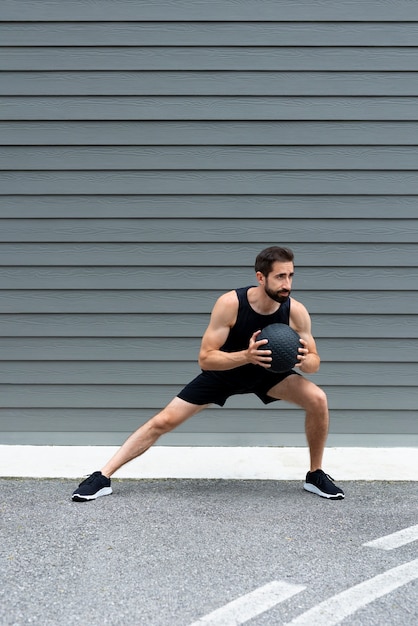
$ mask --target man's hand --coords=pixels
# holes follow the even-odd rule
[[[307,342],[303,339],[301,337],[300,342],[303,346],[298,349],[298,361],[295,365],[295,367],[300,367],[306,360],[309,351],[307,347]]]
[[[271,354],[271,350],[267,349],[261,349],[268,343],[268,339],[264,339],[257,341],[257,337],[260,333],[261,329],[254,333],[250,339],[249,346],[246,352],[248,361],[248,363],[259,365],[265,368],[270,368],[272,359]]]
[[[319,369],[320,363],[320,359],[318,354],[309,350],[307,341],[301,338],[300,340],[302,347],[298,349],[298,363],[295,364],[295,368],[300,368],[301,371],[307,373],[316,373]]]

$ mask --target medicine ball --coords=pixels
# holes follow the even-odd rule
[[[267,339],[269,344],[265,344],[265,348],[271,350],[271,355],[272,359],[270,371],[278,373],[291,370],[298,361],[298,349],[302,347],[299,336],[291,327],[286,324],[280,323],[274,323],[264,328],[258,336],[256,340]]]

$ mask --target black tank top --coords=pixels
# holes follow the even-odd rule
[[[221,348],[222,351],[229,352],[239,351],[248,348],[250,338],[255,331],[262,329],[272,323],[283,323],[289,325],[290,307],[290,298],[285,302],[281,304],[279,308],[275,313],[268,315],[263,315],[256,312],[249,304],[247,295],[248,291],[252,286],[245,287],[236,289],[239,303],[238,313],[236,322],[232,328],[225,343]]]

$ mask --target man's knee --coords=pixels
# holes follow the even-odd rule
[[[173,430],[196,412],[199,408],[185,402],[177,398],[175,398],[172,402],[150,420],[150,425],[156,432],[160,436]]]
[[[320,387],[314,386],[310,391],[308,399],[308,408],[320,412],[328,412],[328,406],[327,395]]]
[[[165,409],[151,419],[151,424],[152,428],[156,430],[159,436],[164,434],[172,430],[177,426],[179,422],[169,410]]]

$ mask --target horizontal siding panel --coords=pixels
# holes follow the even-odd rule
[[[239,410],[227,409],[228,415],[224,416],[224,410],[208,409],[197,415],[180,426],[180,432],[199,433],[234,433],[238,432],[249,433],[256,431],[262,433],[288,432],[292,434],[296,430],[303,429],[302,424],[303,417],[298,409],[291,411],[277,410],[279,405],[275,405],[275,411],[265,411],[261,409]],[[360,417],[357,412],[340,410],[331,421],[330,433],[386,433],[391,430],[394,417],[397,422],[397,434],[418,434],[417,411],[406,411],[400,416],[390,411],[381,411],[365,410]],[[131,422],[134,428],[138,421],[138,415],[133,414]],[[117,425],[112,414],[109,419],[115,430]],[[150,415],[144,412],[144,420]]]
[[[154,337],[150,338],[122,337],[70,337],[32,337],[0,337],[0,349],[4,359],[15,360],[41,360],[45,361],[82,360],[100,360],[107,361],[130,360],[136,361],[142,355],[147,354],[148,361],[189,361],[194,359],[197,367],[197,360],[200,343],[200,337]]]
[[[280,234],[282,240],[298,242],[317,242],[330,243],[335,242],[370,243],[412,243],[416,242],[418,233],[418,221],[413,219],[369,219],[357,220],[345,218],[329,220],[323,219],[302,220],[298,219],[209,219],[150,219],[99,220],[58,220],[5,219],[1,220],[0,241],[7,242],[100,242],[174,242],[213,242],[218,245],[222,242],[241,242],[245,244],[250,241],[262,244],[271,240],[272,233]],[[247,262],[252,264],[252,256],[248,253]]]
[[[272,433],[262,433],[258,432],[244,433],[237,432],[229,433],[192,433],[173,431],[158,440],[156,446],[264,446],[268,447],[277,446],[305,447],[306,439],[302,429],[295,433],[285,433],[276,431]],[[386,434],[330,434],[327,445],[350,447],[379,446],[388,447],[399,446],[410,447],[418,444],[418,436],[414,434]],[[95,432],[65,432],[65,440],[68,445],[120,445],[130,433],[129,431],[110,433],[93,431]],[[14,432],[2,434],[2,443],[12,445],[61,445],[64,438],[61,432],[51,432],[47,433],[36,431],[23,434]]]
[[[155,0],[151,3],[147,0],[118,0],[106,3],[105,12],[102,4],[88,0],[68,0],[64,3],[59,0],[51,0],[40,3],[36,0],[3,0],[2,17],[3,21],[70,21],[74,21],[74,14],[85,22],[110,21],[165,21],[169,20],[212,21],[218,22],[221,15],[223,21],[307,21],[357,21],[364,22],[376,20],[377,15],[380,22],[391,21],[418,21],[418,8],[413,0],[399,0],[395,3],[391,0],[369,0],[366,4],[361,0],[352,0],[348,3],[336,3],[332,0],[322,0],[313,4],[310,0],[300,0],[296,3],[291,0],[261,0],[256,3],[246,0],[213,0],[209,3],[198,0],[179,0],[174,3],[170,0]]]
[[[120,433],[122,431],[130,432],[151,416],[149,410],[133,410],[127,409],[109,410],[103,409],[99,410],[93,409],[86,410],[80,409],[63,409],[61,413],[53,409],[24,409],[18,410],[8,409],[0,413],[0,417],[9,420],[16,416],[14,432],[33,431],[35,428],[43,432],[68,432],[68,423],[72,423],[72,431],[79,432],[103,431]],[[182,424],[176,432],[198,433],[237,432],[253,432],[257,423],[257,432],[273,432],[279,428],[281,432],[292,432],[300,426],[295,421],[294,411],[287,413],[282,411],[280,416],[271,412],[258,412],[230,410],[225,409],[221,411],[209,409]],[[228,419],[225,419],[225,411],[228,411]],[[403,427],[409,426],[409,421]]]
[[[200,345],[200,337],[96,337],[0,337],[1,358],[12,361],[92,361],[136,361],[146,353],[148,362],[158,361],[171,362],[189,361],[194,363],[196,371],[198,371],[197,359]],[[369,362],[372,354],[374,363],[389,363],[394,354],[401,355],[401,363],[416,363],[418,350],[418,338],[394,338],[390,337],[376,338],[371,334],[366,340],[359,338],[319,337],[317,343],[322,362],[335,362],[336,354],[341,363],[352,363]],[[339,367],[335,364],[334,369]]]
[[[0,84],[0,95],[27,96],[97,96],[176,95],[197,96],[201,95],[280,96],[298,95],[331,96],[418,96],[418,78],[416,72],[404,71],[389,72],[315,71],[231,71],[133,71],[126,70],[104,71],[31,71],[4,71],[2,75],[4,80]]]
[[[277,121],[241,122],[227,121],[212,122],[194,121],[156,121],[152,122],[130,121],[126,122],[78,121],[66,121],[0,122],[0,145],[23,146],[36,145],[40,146],[71,145],[117,146],[126,145],[178,146],[185,145],[250,145],[254,146],[285,145],[338,145],[361,145],[366,146],[377,145],[416,146],[418,142],[418,122],[363,122],[357,121],[345,122],[336,120],[335,122],[320,121],[314,122],[285,122]]]
[[[363,146],[294,146],[290,147],[245,145],[247,146],[175,146],[149,147],[139,146],[87,147],[83,146],[73,147],[0,147],[0,170],[38,171],[53,170],[59,165],[59,171],[101,170],[102,172],[119,170],[126,172],[138,170],[155,171],[165,170],[176,171],[194,170],[211,171],[225,171],[238,170],[242,171],[301,170],[357,170],[375,171],[384,170],[399,171],[418,170],[418,146],[381,146],[377,147]]]
[[[405,314],[418,314],[418,304],[417,291],[399,291],[393,288],[389,293],[383,289],[379,291],[372,278],[369,283],[370,289],[361,290],[358,286],[343,292],[338,278],[335,288],[327,290],[320,288],[320,293],[316,291],[309,291],[305,283],[305,291],[298,288],[299,276],[299,270],[297,270],[294,293],[296,299],[300,299],[308,309],[311,314],[334,313],[341,313],[366,314],[373,315],[382,313],[396,315],[401,311]],[[318,278],[315,284],[322,285],[322,281]],[[413,278],[409,286],[415,287]],[[387,280],[392,286],[392,279]]]
[[[204,47],[200,46],[162,46],[144,47],[138,46],[66,47],[2,47],[0,58],[0,70],[9,71],[61,71],[65,70],[104,71],[155,70],[206,71],[214,70],[301,71],[416,71],[418,67],[418,48],[414,46],[396,47],[385,46],[379,47],[321,47],[247,46],[243,47],[223,46]]]
[[[56,408],[60,407],[71,408],[132,408],[141,407],[157,411],[174,397],[180,390],[178,385],[161,385],[155,386],[143,385],[20,385],[0,384],[0,393],[5,407],[12,408]],[[349,387],[344,386],[324,386],[323,390],[328,394],[330,410],[383,410],[416,411],[418,400],[418,390],[417,386],[403,387],[403,394],[396,393],[396,385],[392,386]],[[233,409],[260,409],[260,400],[254,396],[247,394],[243,396],[235,396],[229,400],[229,407]],[[264,410],[289,411],[288,404],[284,403]],[[228,419],[227,411],[224,411],[224,420]]]
[[[44,434],[52,432],[68,433],[68,424],[72,423],[72,432],[87,433],[92,432],[99,436],[98,431],[112,433],[131,432],[150,417],[150,411],[138,409],[59,409],[24,409],[5,409],[1,411],[0,418],[14,425],[14,431],[19,433],[36,429]],[[302,417],[297,410],[277,410],[278,404],[275,411],[260,409],[240,410],[224,408],[220,410],[216,409],[207,409],[181,425],[176,432],[181,433],[276,433],[291,433],[303,430]],[[390,431],[394,418],[398,426],[397,434],[417,434],[418,421],[416,412],[406,410],[400,417],[398,412],[365,410],[360,416],[354,411],[341,411],[331,420],[330,433],[370,433],[372,428],[374,433],[384,433]],[[97,438],[93,443],[98,446]]]
[[[112,267],[53,267],[0,267],[0,289],[87,289],[92,290],[107,289],[139,289],[162,290],[167,293],[175,284],[176,290],[220,289],[227,290],[236,285],[256,284],[252,267],[228,267],[227,273],[223,267],[152,267],[144,266]],[[301,290],[311,289],[313,285],[320,286],[321,291],[334,289],[360,291],[383,290],[390,288],[392,292],[418,287],[416,266],[399,268],[385,267],[362,268],[322,267],[317,268],[299,267],[297,274],[296,287]],[[170,304],[167,296],[165,303],[169,308]]]
[[[158,22],[124,21],[104,22],[102,15],[98,22],[29,22],[0,24],[0,40],[3,46],[132,46],[139,44],[143,46],[209,46],[213,45],[228,46],[247,46],[250,41],[252,46],[375,46],[386,46],[389,41],[391,46],[416,46],[418,39],[418,24],[414,22],[346,22],[340,23],[309,21],[295,23],[275,21],[271,22],[215,22],[193,21],[176,22],[162,21]],[[363,2],[361,14],[365,7]]]
[[[63,290],[61,285],[61,289],[0,290],[0,313],[156,313],[169,311],[176,314],[186,310],[190,313],[208,313],[221,291],[208,289],[176,290],[164,289],[163,294],[158,291],[141,289],[137,290],[107,289]],[[294,289],[296,299],[301,300],[312,314],[325,313],[338,313],[379,314],[383,310],[387,314],[398,314],[400,306],[404,314],[418,314],[418,291],[402,291],[394,278],[395,286],[389,293],[364,289],[364,282],[355,290],[349,289],[343,291],[344,284],[337,283],[339,289],[325,291],[319,279],[315,282],[321,285],[320,294],[314,291]],[[297,284],[304,271],[297,269]]]
[[[200,337],[209,320],[209,316],[186,314],[153,315],[149,316],[145,314],[107,314],[103,315],[75,314],[16,314],[12,315],[0,314],[0,336],[6,337],[10,336],[49,337],[59,336],[88,337],[137,337],[141,336],[156,337]]]
[[[129,96],[75,97],[3,96],[0,100],[0,120],[154,120],[303,120],[326,120],[416,121],[418,117],[418,97],[324,97],[304,96],[298,97],[262,96],[258,97],[226,96],[211,97],[207,96],[151,96],[135,97]]]
[[[110,433],[131,432],[148,419],[150,415],[148,410],[119,409],[116,420],[114,410],[78,409],[6,409],[0,415],[8,423],[13,423],[15,432],[22,433],[36,430],[42,433],[68,433],[68,424],[71,423],[73,432],[86,433],[106,432]],[[238,410],[225,408],[220,410],[209,408],[182,424],[176,432],[181,433],[256,433],[292,433],[302,429],[300,416],[295,416],[296,411],[279,410],[269,411]],[[338,418],[331,421],[331,433],[386,433],[394,430],[390,412],[365,410],[360,417],[355,411],[338,411]],[[397,434],[417,434],[418,423],[415,412],[404,412],[397,424]],[[92,442],[97,445],[97,440]]]
[[[337,171],[308,170],[300,171],[242,171],[238,170],[218,171],[185,170],[173,172],[169,170],[151,171],[59,171],[0,172],[0,186],[5,194],[34,194],[38,192],[46,194],[71,194],[76,189],[81,194],[104,194],[108,193],[147,194],[235,194],[239,188],[241,194],[290,194],[294,193],[303,194],[379,194],[396,195],[404,193],[418,194],[418,179],[414,171]]]
[[[159,385],[162,380],[173,384],[184,385],[185,381],[192,380],[200,371],[195,362],[154,362],[147,361],[104,362],[82,361],[53,362],[33,361],[26,362],[18,361],[10,362],[0,361],[0,384],[27,385],[25,384],[58,385]],[[317,385],[344,385],[348,379],[351,386],[363,387],[385,385],[392,386],[396,383],[398,387],[413,387],[416,383],[416,370],[407,363],[402,363],[402,352],[392,354],[391,363],[362,362],[358,363],[348,363],[322,362],[320,373],[311,378]]]
[[[183,243],[179,245],[171,242],[161,243],[157,246],[153,243],[89,243],[0,243],[0,266],[59,266],[63,267],[72,266],[142,266],[166,267],[168,258],[171,266],[210,267],[224,267],[228,265],[252,268],[252,260],[260,250],[254,243],[244,245],[230,242],[220,243]],[[391,267],[410,267],[416,253],[416,244],[398,243],[393,242],[389,245],[384,243],[367,244],[363,242],[355,243],[305,243],[296,249],[296,263],[297,277],[302,267],[329,267],[334,266],[354,268],[367,266],[381,268],[383,257],[390,255]],[[96,290],[91,297],[100,297],[100,293]],[[197,299],[203,297],[206,292],[199,292]],[[154,292],[149,297],[158,299],[158,295]],[[337,297],[345,297],[344,292],[338,292]],[[388,298],[388,294],[384,292],[381,297]],[[334,297],[331,292],[326,299]],[[378,292],[372,298],[379,298]],[[350,296],[356,297],[355,293]]]
[[[0,360],[0,384],[10,384],[75,385],[92,385],[132,385],[141,384],[158,385],[163,380],[173,384],[183,385],[185,380],[194,378],[199,372],[197,364],[190,362],[151,362],[147,361],[143,362],[134,361],[118,362],[94,362],[90,361],[48,362],[36,361],[28,362],[16,361],[9,363]]]
[[[100,313],[106,312],[115,313],[156,313],[168,311],[175,313],[182,313],[185,309],[190,313],[208,313],[221,292],[212,292],[208,290],[172,290],[164,290],[164,293],[142,290],[108,290],[104,291],[85,289],[87,290],[52,290],[30,290],[22,291],[4,290],[0,291],[0,312],[21,313]]]
[[[192,290],[202,288],[213,289],[217,288],[226,289],[237,281],[246,283],[254,282],[253,271],[247,271],[241,268],[228,268],[227,274],[224,268],[209,268],[193,269],[189,267],[177,268],[167,268],[135,267],[80,268],[50,267],[40,267],[0,268],[0,288],[30,289],[28,288],[51,289],[103,289],[107,288],[114,289],[171,289],[174,283],[178,289],[188,289]]]
[[[0,337],[83,337],[190,337],[200,338],[209,321],[209,314],[139,314],[108,314],[0,314]],[[312,319],[315,337],[367,338],[418,338],[418,327],[415,315],[398,314],[395,325],[391,315],[353,315],[347,314],[317,316],[313,314]]]
[[[0,95],[13,96],[107,96],[111,95],[122,96],[155,95],[177,96],[181,95],[258,96],[298,96],[302,93],[306,96],[416,96],[418,92],[418,80],[415,72],[398,71],[394,72],[382,72],[266,71],[221,71],[133,71],[87,71],[83,72],[65,71],[30,72],[20,71],[15,72],[5,71],[2,75],[4,80],[0,85]]]
[[[418,195],[405,194],[390,196],[378,195],[360,195],[356,193],[349,195],[314,195],[288,194],[272,195],[260,194],[243,195],[239,193],[229,195],[221,194],[214,195],[178,194],[157,195],[142,194],[124,195],[111,193],[107,195],[83,195],[73,193],[67,196],[56,194],[47,195],[43,194],[23,195],[19,193],[15,195],[0,195],[0,218],[115,218],[115,214],[120,218],[197,218],[242,218],[242,216],[255,215],[259,218],[332,218],[347,217],[363,219],[380,218],[415,219],[418,214]],[[247,252],[251,239],[244,248]]]

